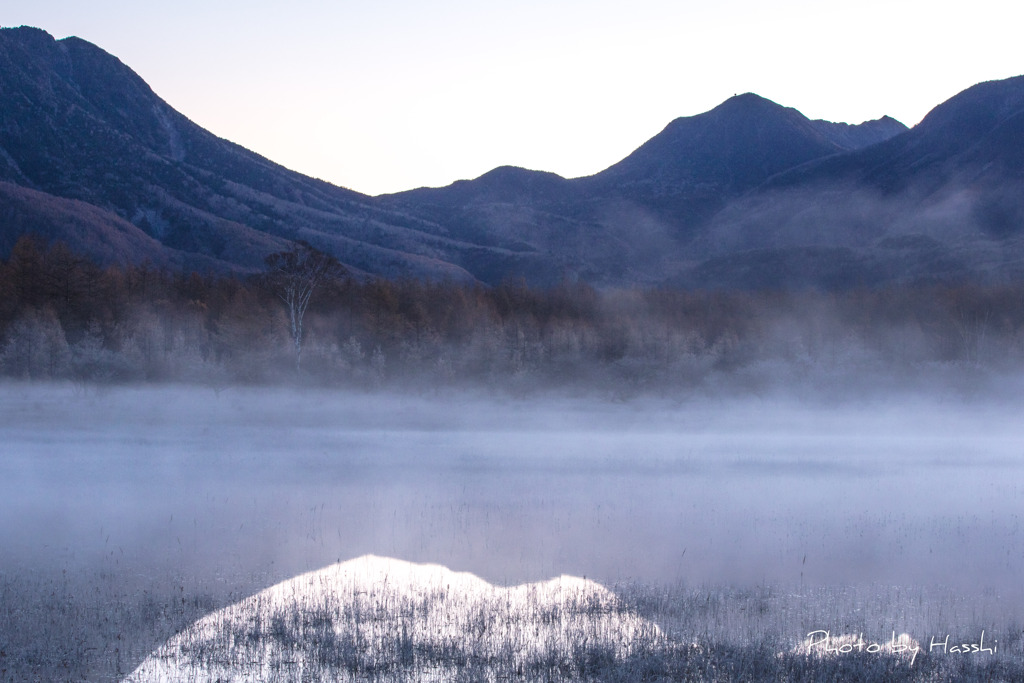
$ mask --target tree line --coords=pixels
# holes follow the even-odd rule
[[[352,277],[332,259],[305,245],[268,257],[266,273],[249,277],[172,272],[146,264],[100,267],[57,242],[51,245],[23,236],[0,266],[0,373],[11,378],[39,380],[68,379],[94,382],[175,381],[218,384],[298,382],[337,386],[480,383],[512,387],[534,386],[599,387],[622,393],[718,386],[752,391],[772,383],[798,383],[809,377],[828,382],[873,377],[900,381],[937,369],[983,369],[1000,372],[1019,367],[1024,359],[1024,283],[991,286],[934,284],[838,292],[685,291],[663,288],[600,291],[577,281],[539,289],[513,279],[495,287],[455,282]],[[303,267],[312,265],[316,282],[303,281]]]

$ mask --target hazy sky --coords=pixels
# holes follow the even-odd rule
[[[1019,44],[1024,6],[1014,0],[982,0],[957,4],[920,0],[864,0],[858,3],[826,3],[807,0],[690,2],[686,0],[516,0],[402,0],[352,1],[180,0],[171,4],[116,0],[5,0],[0,16],[3,26],[34,25],[60,38],[75,34],[111,52],[141,75],[160,96],[199,125],[296,170],[371,194],[447,184],[507,163],[572,176],[593,174],[622,158],[676,117],[704,112],[734,94],[751,91],[814,117],[856,123],[888,114],[913,126],[935,105],[976,82],[1024,74]]]

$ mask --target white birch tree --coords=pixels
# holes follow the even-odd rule
[[[293,249],[268,255],[265,260],[268,267],[267,279],[271,287],[285,304],[288,312],[291,337],[293,341],[296,361],[296,371],[300,371],[304,330],[303,323],[305,314],[315,290],[322,285],[343,276],[346,272],[343,266],[332,256],[320,251],[300,240]]]

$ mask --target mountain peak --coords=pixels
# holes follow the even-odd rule
[[[373,205],[367,197],[294,173],[200,128],[159,98],[138,74],[102,48],[74,36],[58,41],[41,29],[20,28],[0,31],[0,181],[8,181],[53,198],[81,202],[30,200],[0,191],[0,216],[13,204],[25,218],[19,226],[59,217],[60,229],[51,226],[50,235],[80,233],[74,214],[89,205],[104,214],[88,223],[96,232],[135,229],[139,238],[147,236],[167,251],[164,262],[201,262],[200,266],[245,270],[261,268],[266,254],[279,251],[296,237],[336,256],[355,272],[390,273],[401,266],[407,273],[440,274],[461,280],[469,275],[458,266],[434,256],[447,242],[435,236],[435,225]],[[110,262],[98,244],[87,253]],[[151,256],[137,252],[124,260]]]
[[[43,29],[23,25],[16,27],[0,27],[0,36],[4,36],[13,38],[24,41],[34,40],[41,41],[55,42],[53,36]]]
[[[485,185],[513,185],[525,187],[529,186],[565,183],[565,179],[557,174],[551,172],[534,170],[510,165],[502,165],[487,172],[478,177],[475,182]]]
[[[751,92],[748,92],[732,96],[710,111],[715,112],[745,110],[762,110],[771,108],[786,109],[786,108],[767,98]]]
[[[644,191],[664,195],[699,186],[730,194],[752,188],[772,175],[807,161],[839,152],[841,148],[825,136],[801,113],[753,93],[745,93],[730,98],[709,112],[675,119],[661,132],[622,161],[594,177],[620,185],[645,185]]]
[[[932,109],[915,128],[916,133],[928,139],[933,144],[943,143],[949,152],[962,151],[967,141],[978,137],[999,123],[1024,109],[1024,75],[1001,80],[983,82],[966,89]]]

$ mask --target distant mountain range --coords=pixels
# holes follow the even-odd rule
[[[591,177],[566,179],[554,174],[505,166],[451,186],[370,197],[295,173],[198,127],[159,98],[136,73],[101,49],[76,37],[57,41],[41,29],[0,29],[0,256],[26,231],[62,241],[101,262],[149,262],[174,268],[246,272],[261,269],[264,256],[301,239],[333,254],[355,273],[495,282],[519,276],[538,286],[569,278],[613,286],[670,284],[691,287],[783,288],[798,287],[844,288],[916,281],[996,281],[1024,279],[1024,77],[979,84],[940,105],[912,130],[888,117],[856,125],[817,121],[754,94],[737,95],[705,114],[677,119],[622,161]]]

